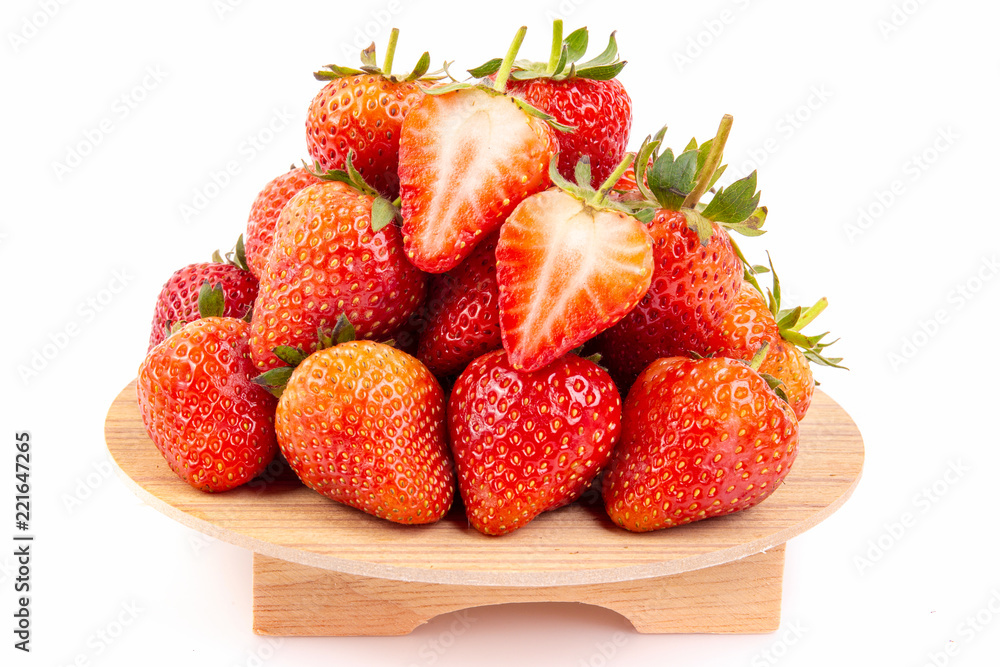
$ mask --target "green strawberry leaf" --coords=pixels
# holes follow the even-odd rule
[[[411,73],[403,81],[410,82],[417,81],[427,73],[430,67],[430,59],[429,52],[424,52],[419,59]]]
[[[402,220],[401,213],[393,204],[383,197],[376,197],[372,205],[371,222],[371,227],[372,231],[377,232],[397,220]]]
[[[760,192],[756,190],[757,177],[756,170],[748,176],[733,183],[726,188],[720,189],[702,212],[706,217],[716,222],[731,223],[739,223],[750,217],[757,208],[760,197]]]
[[[251,380],[254,383],[264,388],[276,397],[280,398],[286,385],[295,369],[291,366],[285,366],[272,369],[261,374]]]
[[[679,210],[688,194],[693,190],[696,181],[697,169],[697,151],[685,151],[675,161],[672,149],[668,149],[659,156],[647,174],[649,188],[662,207],[673,210]]]
[[[713,234],[714,230],[712,221],[708,220],[705,216],[694,209],[682,208],[681,211],[685,216],[689,228],[696,233],[702,246],[707,245]]]
[[[616,60],[618,52],[616,37],[616,32],[612,32],[609,38],[608,45],[602,53],[590,60],[583,63],[578,64],[577,69],[579,71],[584,69],[606,65],[611,63]],[[578,58],[572,59],[574,63]]]
[[[202,318],[211,317],[222,317],[224,313],[225,299],[222,284],[219,283],[213,286],[206,279],[200,287],[198,299],[198,308],[199,314]]]
[[[587,28],[579,28],[571,33],[563,40],[563,44],[567,52],[566,62],[570,62],[574,63],[584,56],[589,44],[589,36]],[[557,68],[556,73],[561,72],[561,69]]]
[[[297,366],[305,360],[308,355],[301,349],[286,345],[280,345],[275,347],[272,351],[280,360],[293,367]]]
[[[575,70],[575,77],[587,79],[598,81],[605,81],[613,79],[619,74],[627,63],[627,61],[620,61],[612,64],[586,67],[581,66]]]
[[[472,77],[481,79],[495,74],[499,70],[503,60],[502,58],[494,58],[477,67],[467,70]]]

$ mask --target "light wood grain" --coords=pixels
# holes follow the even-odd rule
[[[767,552],[713,567],[668,576],[613,583],[543,587],[498,587],[405,582],[352,575],[292,563],[254,554],[254,632],[267,635],[357,636],[406,634],[437,615],[459,610],[506,603],[549,602],[585,603],[611,609],[626,617],[640,633],[761,633],[774,631],[779,627],[784,550],[784,544]]]
[[[830,398],[819,391],[801,428],[800,453],[784,484],[763,503],[747,511],[652,533],[632,534],[611,524],[599,502],[583,502],[543,515],[520,530],[503,537],[485,537],[470,527],[459,510],[431,526],[399,526],[335,503],[303,486],[287,471],[266,483],[258,481],[223,494],[206,494],[187,485],[170,470],[145,433],[140,421],[133,382],[114,400],[106,419],[106,441],[123,480],[146,502],[185,525],[271,558],[357,577],[466,586],[550,588],[660,578],[736,561],[774,549],[825,519],[847,500],[859,479],[865,452],[860,434],[849,416]]]

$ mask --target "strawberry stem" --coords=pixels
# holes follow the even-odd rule
[[[506,89],[506,84],[510,75],[517,53],[523,41],[527,28],[526,26],[521,26],[518,31],[497,73],[493,88],[495,92],[504,93]]]
[[[394,54],[397,42],[399,32],[398,28],[393,28],[390,33],[388,45],[387,45],[382,70],[384,77],[391,77],[391,69],[393,64]]]
[[[547,72],[549,75],[554,74],[561,58],[563,46],[563,23],[561,19],[555,19],[553,22],[553,38],[550,56]]]
[[[627,153],[616,168],[601,186],[597,189],[597,201],[599,202],[604,200],[608,193],[618,182],[620,178],[631,164],[635,158],[635,153]]]
[[[814,320],[824,311],[828,304],[827,298],[823,297],[807,310],[803,311],[794,325],[789,329],[797,332]]]
[[[694,208],[708,189],[713,177],[721,162],[723,150],[731,128],[733,120],[732,115],[726,114],[722,118],[716,135],[694,188],[683,201],[682,208]]]

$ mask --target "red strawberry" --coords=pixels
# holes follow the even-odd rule
[[[420,336],[417,356],[435,375],[442,377],[457,373],[479,356],[502,347],[499,306],[499,288],[497,283],[496,250],[499,233],[495,232],[477,246],[473,253],[458,266],[449,272],[436,277],[428,294],[426,326]]]
[[[305,168],[293,168],[286,173],[273,179],[263,188],[254,201],[248,220],[245,244],[246,259],[249,270],[259,279],[265,272],[265,263],[273,243],[274,229],[281,211],[290,199],[298,192],[309,185],[319,182],[318,178],[313,175]]]
[[[296,474],[309,487],[330,498],[386,520],[408,524],[422,524],[437,521],[447,513],[454,497],[454,479],[446,439],[444,394],[434,377],[418,360],[394,348],[370,341],[351,341],[312,353],[295,368],[283,391],[276,413],[276,429],[281,451]]]
[[[607,513],[616,524],[635,532],[652,531],[743,510],[762,501],[779,486],[796,458],[798,442],[798,422],[788,404],[774,393],[763,378],[745,363],[724,358],[692,359],[673,357],[657,360],[641,373],[627,396],[624,407],[622,437],[603,480],[602,489]]]
[[[259,296],[253,310],[251,346],[254,361],[259,369],[264,370],[284,364],[273,352],[274,347],[284,345],[311,351],[317,348],[320,332],[333,326],[341,314],[346,314],[356,327],[360,338],[389,338],[423,302],[426,291],[426,276],[405,260],[398,228],[390,224],[373,233],[371,225],[373,196],[362,194],[345,183],[331,181],[306,187],[292,198],[280,214],[266,276],[262,277]]]
[[[708,332],[705,347],[693,350],[703,356],[723,356],[735,359],[751,360],[765,343],[773,343],[780,338],[779,329],[765,299],[758,289],[748,282],[742,281],[737,296],[716,327]]]
[[[676,160],[670,150],[657,157],[650,172],[645,169],[648,151],[644,148],[636,158],[636,184],[648,199],[645,205],[653,207],[647,229],[653,239],[654,267],[651,286],[641,301],[616,325],[600,336],[595,348],[623,390],[628,388],[641,370],[657,358],[703,352],[713,331],[717,328],[739,294],[743,277],[743,264],[723,226],[728,226],[746,233],[758,233],[757,204],[760,193],[755,193],[756,173],[718,192],[710,204],[701,211],[694,209],[696,202],[721,171],[718,166],[727,126],[717,139],[700,146],[693,144]]]
[[[632,102],[620,81],[615,78],[626,63],[617,60],[617,45],[613,32],[606,50],[595,58],[585,62],[578,62],[585,54],[588,44],[587,28],[576,30],[563,41],[561,19],[553,23],[553,49],[549,62],[538,63],[519,61],[507,85],[507,92],[523,99],[536,108],[549,114],[560,124],[573,127],[574,131],[558,132],[559,170],[565,179],[573,179],[576,166],[581,158],[589,158],[592,172],[592,186],[596,188],[613,172],[625,155],[632,123]]]
[[[811,404],[815,386],[815,382],[809,361],[798,347],[786,340],[779,338],[772,342],[767,355],[760,367],[760,372],[771,376],[781,382],[780,388],[796,416],[801,421],[805,416]]]
[[[458,477],[459,488],[471,525],[489,536],[508,533],[526,524],[539,514],[566,505],[579,497],[609,459],[620,431],[621,399],[610,377],[594,363],[571,354],[536,372],[516,371],[502,349],[478,358],[460,375],[452,391],[448,407],[448,426]]]
[[[399,154],[399,174],[401,191],[404,241],[408,258],[423,271],[440,273],[450,270],[471,253],[475,245],[497,228],[522,200],[549,186],[548,163],[555,149],[554,137],[546,121],[525,111],[522,103],[502,94],[507,76],[502,72],[497,78],[496,91],[460,83],[432,90],[409,112],[403,125]]]
[[[424,96],[417,82],[427,71],[430,57],[425,53],[412,73],[403,79],[390,74],[398,30],[393,29],[384,65],[380,69],[375,60],[374,43],[362,52],[364,71],[330,65],[327,70],[314,73],[318,80],[330,80],[315,97],[309,107],[306,123],[306,142],[310,156],[319,164],[322,171],[344,169],[349,152],[354,151],[354,165],[372,187],[391,201],[398,196],[399,182],[397,173],[400,131],[404,117]]]
[[[243,252],[241,238],[229,263],[217,256],[217,261],[190,264],[178,270],[167,280],[156,300],[148,348],[150,350],[165,339],[176,325],[193,321],[199,318],[198,295],[204,283],[221,286],[225,296],[225,308],[222,314],[227,317],[244,318],[250,313],[258,292],[258,281],[247,269]]]
[[[827,306],[826,298],[821,299],[809,309],[795,308],[782,310],[780,283],[772,263],[770,270],[773,282],[765,298],[755,277],[756,271],[767,270],[757,267],[747,273],[749,280],[743,283],[740,295],[709,338],[709,345],[701,354],[723,356],[751,361],[765,343],[770,347],[760,367],[761,374],[776,379],[781,385],[776,391],[789,402],[799,420],[803,419],[810,405],[815,384],[809,362],[840,368],[842,359],[824,356],[824,351],[831,343],[821,342],[826,335],[806,336],[799,331],[815,319]]]
[[[618,210],[611,209],[602,189],[588,194],[582,187],[576,187],[573,194],[561,189],[552,189],[526,199],[510,216],[502,227],[496,253],[503,343],[514,367],[531,371],[542,367],[585,342],[614,324],[633,308],[650,286],[654,256],[649,235],[638,220]],[[584,167],[581,182],[590,183]],[[562,179],[553,169],[553,179]]]
[[[250,381],[256,370],[249,357],[249,323],[230,317],[208,316],[185,325],[151,350],[139,368],[137,383],[137,399],[146,431],[173,471],[195,488],[213,492],[234,488],[256,477],[270,464],[277,451],[273,421],[276,401],[266,390]]]

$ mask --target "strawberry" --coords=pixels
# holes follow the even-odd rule
[[[536,371],[614,324],[633,308],[649,287],[653,269],[653,250],[649,235],[640,221],[615,208],[606,196],[607,189],[616,182],[625,162],[598,191],[591,190],[586,161],[581,161],[577,187],[564,180],[552,163],[551,176],[561,187],[533,195],[520,204],[502,226],[496,252],[502,339],[514,368]]]
[[[582,157],[590,160],[592,174],[591,186],[596,188],[613,172],[625,155],[632,124],[632,102],[624,87],[616,77],[627,63],[617,60],[617,44],[613,33],[604,52],[589,61],[579,62],[588,48],[588,32],[586,28],[577,29],[563,40],[563,21],[556,19],[553,24],[552,50],[548,62],[517,61],[507,86],[508,93],[523,99],[534,107],[550,115],[559,123],[575,129],[557,133],[560,173],[567,179],[573,179],[576,165]],[[471,72],[481,76],[498,68],[500,60],[496,59]]]
[[[202,317],[185,325],[151,350],[140,366],[137,381],[137,398],[143,423],[148,435],[174,472],[194,487],[207,492],[227,491],[253,479],[271,463],[277,451],[273,422],[276,400],[268,392],[250,381],[256,370],[250,359],[248,339],[251,326],[244,320],[222,316],[222,290],[217,288],[213,295],[207,285],[201,289]],[[215,307],[208,305],[214,297]]]
[[[220,285],[225,295],[224,317],[244,318],[250,313],[258,292],[258,282],[248,269],[243,247],[243,241],[241,236],[234,251],[225,262],[217,252],[211,262],[193,263],[175,271],[162,287],[155,304],[148,349],[151,350],[168,336],[173,328],[199,318],[198,301],[199,293],[203,284]]]
[[[608,461],[620,431],[621,399],[609,375],[591,361],[569,354],[538,371],[528,372],[515,369],[502,349],[475,359],[457,379],[448,403],[448,428],[457,471],[459,488],[470,524],[485,535],[501,535],[520,528],[541,513],[563,506],[578,498]]]
[[[726,116],[715,139],[699,146],[694,140],[676,160],[670,148],[657,157],[653,155],[662,137],[645,143],[635,160],[635,182],[646,201],[622,202],[638,207],[638,214],[650,221],[646,229],[653,238],[654,268],[650,287],[640,302],[617,324],[605,332],[595,343],[595,348],[623,390],[628,388],[642,369],[658,358],[700,352],[706,347],[708,337],[719,325],[741,290],[743,263],[726,230],[730,228],[751,235],[759,234],[765,211],[757,208],[756,172],[717,192],[707,207],[699,208],[698,203],[703,193],[713,184],[725,167],[718,167],[732,117]],[[652,167],[645,169],[652,156]]]
[[[724,314],[718,326],[708,332],[706,343],[703,347],[692,350],[701,356],[723,356],[735,359],[750,360],[765,343],[775,343],[780,337],[778,325],[763,296],[750,282],[742,281],[739,291],[730,307]]]
[[[495,232],[479,244],[468,258],[449,272],[435,277],[428,295],[426,309],[427,323],[421,334],[416,356],[436,375],[440,377],[458,373],[473,360],[485,353],[502,347],[498,295],[496,250],[499,233]]]
[[[827,333],[810,336],[802,335],[801,330],[823,312],[829,302],[823,298],[806,310],[799,308],[781,309],[781,289],[777,274],[772,263],[769,268],[757,266],[748,268],[740,297],[723,320],[721,327],[711,339],[712,346],[705,352],[749,361],[765,342],[770,347],[760,367],[761,374],[781,383],[776,392],[788,401],[801,422],[810,406],[815,384],[810,363],[840,368],[842,359],[825,356],[824,350],[835,342],[822,342]],[[769,271],[772,275],[772,287],[766,290],[766,300],[755,274]]]
[[[625,400],[621,440],[604,477],[602,491],[606,509],[613,522],[629,530],[639,532],[657,530],[746,509],[762,501],[776,489],[788,473],[797,455],[799,426],[790,406],[775,394],[764,379],[745,363],[724,358],[698,359],[671,357],[657,360],[640,374]]]
[[[317,79],[328,82],[313,99],[309,107],[306,123],[306,143],[310,155],[324,171],[342,169],[350,151],[355,153],[354,163],[358,170],[377,191],[391,201],[398,196],[399,180],[397,173],[400,133],[404,117],[424,97],[418,82],[427,72],[430,61],[428,53],[424,53],[414,70],[405,79],[392,75],[391,70],[398,30],[392,29],[383,67],[376,64],[374,43],[361,52],[362,70],[331,65],[315,74]]]
[[[309,487],[334,500],[380,518],[403,524],[423,524],[437,521],[449,511],[454,495],[454,478],[446,438],[444,393],[432,374],[415,358],[393,347],[370,341],[351,341],[335,332],[340,343],[313,353],[299,362],[285,384],[276,412],[276,432],[281,451],[296,475]]]
[[[815,386],[815,382],[809,361],[802,350],[782,337],[772,342],[767,355],[760,367],[760,372],[776,379],[780,382],[780,392],[791,407],[797,418],[801,421],[805,416],[811,404]]]
[[[279,217],[274,240],[253,312],[250,344],[255,365],[263,371],[283,364],[273,351],[276,346],[292,346],[314,351],[318,343],[318,333],[333,326],[339,315],[346,314],[356,326],[359,338],[389,338],[421,304],[426,292],[426,276],[405,260],[398,228],[390,223],[377,231],[372,230],[372,206],[376,198],[342,182],[326,181],[304,188],[290,200]]]
[[[298,192],[309,185],[316,183],[320,180],[306,169],[293,167],[290,171],[271,180],[260,192],[253,203],[247,225],[245,251],[248,268],[258,280],[265,272],[265,263],[273,243],[274,229],[281,211],[290,199]]]
[[[512,62],[524,33],[524,27],[519,32],[492,89],[462,83],[427,89],[427,95],[410,111],[403,124],[399,150],[399,166],[404,242],[408,259],[424,271],[440,274],[453,268],[471,253],[476,244],[496,229],[523,199],[550,186],[547,165],[555,149],[555,141],[546,116],[503,94]]]

